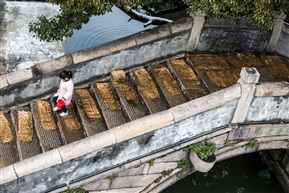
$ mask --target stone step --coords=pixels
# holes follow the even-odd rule
[[[153,67],[150,70],[153,76],[160,88],[160,89],[165,97],[171,108],[172,107],[173,107],[186,102],[187,101],[185,96],[183,94],[178,84],[176,79],[173,76],[167,67],[163,65],[158,65]]]
[[[0,124],[1,122],[0,128],[0,132],[1,134],[0,139],[1,137],[0,144],[0,168],[2,168],[10,165],[19,161],[20,160],[19,157],[17,150],[16,137],[16,133],[12,126],[12,124],[10,116],[6,113],[0,112]]]
[[[11,113],[12,121],[15,127],[16,134],[17,138],[17,146],[20,160],[23,160],[32,157],[41,153],[42,153],[42,150],[36,132],[33,122],[32,112],[28,108],[24,108],[22,109],[12,110]]]
[[[63,145],[63,142],[58,128],[55,119],[50,103],[46,100],[38,100],[31,103],[31,109],[33,117],[35,127],[40,143],[43,152],[45,152],[59,147]]]
[[[96,99],[93,96],[88,88],[84,89],[76,89],[75,92],[74,97],[73,97],[78,110],[78,112],[80,116],[82,124],[86,133],[86,136],[91,136],[98,133],[105,131],[108,129],[106,125],[103,117],[96,103]]]
[[[66,144],[85,138],[84,132],[76,114],[75,108],[72,102],[67,107],[69,113],[68,116],[62,117],[60,117],[59,113],[61,113],[61,111],[55,112],[59,129],[61,135],[65,145]]]
[[[160,93],[158,88],[153,79],[145,68],[141,67],[140,67],[130,73],[130,75],[132,79],[137,86],[138,91],[149,110],[150,113],[152,114],[165,110],[169,108],[169,106],[165,99],[164,99]]]
[[[149,114],[148,111],[147,107],[143,104],[136,90],[131,83],[123,70],[116,70],[118,71],[114,71],[110,74],[112,75],[112,80],[111,82],[115,89],[120,99],[122,106],[130,120],[135,120],[145,116]]]
[[[92,89],[95,95],[99,105],[102,111],[103,116],[109,130],[110,129],[125,123],[129,120],[128,119],[123,111],[123,110],[115,92],[112,86],[109,82],[100,82],[102,83],[97,83],[92,85]]]
[[[208,93],[205,88],[205,86],[201,83],[196,74],[193,70],[187,63],[184,59],[172,59],[167,62],[168,67],[173,74],[175,75],[177,79],[180,84],[181,88],[188,99],[191,100],[201,97],[207,94]]]

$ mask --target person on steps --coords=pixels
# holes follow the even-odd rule
[[[62,117],[67,116],[68,114],[68,110],[66,106],[70,104],[73,94],[74,88],[74,84],[72,80],[72,73],[73,72],[64,70],[59,74],[60,80],[61,78],[59,88],[57,92],[53,97],[53,101],[56,106],[53,109],[53,111],[57,111],[62,110],[62,113],[58,114]]]

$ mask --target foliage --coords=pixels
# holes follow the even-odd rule
[[[86,191],[85,190],[81,188],[76,188],[78,189],[65,190],[67,191],[60,192],[63,193],[85,193]]]
[[[186,169],[191,167],[192,164],[191,163],[189,159],[190,158],[185,158],[181,159],[178,163],[178,168]]]
[[[113,181],[119,176],[115,174],[105,177],[111,181]]]
[[[169,170],[163,170],[161,173],[163,177],[170,175],[172,173],[173,169]]]
[[[227,146],[231,146],[232,147],[236,145],[238,143],[236,141],[226,140],[224,141]]]
[[[282,13],[288,14],[289,10],[289,0],[241,0],[243,1],[237,0],[221,0],[223,1],[215,0],[183,0],[183,2],[187,4],[190,12],[198,11],[204,13],[211,18],[221,18],[236,17],[245,16],[249,20],[256,24],[259,27],[266,27],[271,28],[273,27],[275,18]]]
[[[240,17],[244,16],[260,27],[265,27],[272,28],[276,17],[277,16],[282,13],[289,14],[289,0],[221,0],[223,1],[215,0],[48,0],[49,3],[55,4],[60,6],[60,14],[50,18],[43,16],[38,17],[38,21],[30,24],[29,31],[33,33],[35,37],[45,41],[51,41],[62,40],[63,38],[72,36],[74,29],[81,29],[82,23],[86,24],[92,15],[101,15],[111,11],[113,6],[124,8],[127,10],[141,6],[147,9],[147,14],[151,14],[151,10],[160,10],[167,6],[174,7],[174,6],[181,7],[188,7],[188,12],[190,13],[198,11],[206,14],[210,18],[217,18]]]
[[[198,144],[193,144],[191,145],[187,148],[185,148],[186,152],[187,150],[191,150],[195,152],[196,152],[196,153],[200,158],[204,160],[208,160],[217,150],[217,146],[216,144],[211,142],[206,141]]]
[[[248,141],[248,146],[253,149],[257,149],[260,145],[257,139],[254,139],[250,138],[246,141]]]
[[[153,166],[154,164],[154,160],[149,160],[148,162],[149,166]]]

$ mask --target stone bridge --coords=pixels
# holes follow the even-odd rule
[[[218,145],[217,160],[220,161],[234,156],[261,150],[278,149],[288,149],[289,145],[288,137],[289,133],[289,106],[288,91],[289,69],[287,56],[278,52],[278,45],[284,46],[283,42],[288,40],[281,35],[281,27],[276,41],[274,30],[278,32],[277,24],[272,33],[249,26],[241,26],[239,20],[229,24],[205,22],[204,16],[199,15],[192,18],[188,18],[109,43],[38,64],[30,68],[1,76],[1,128],[2,132],[0,148],[1,168],[1,181],[0,192],[59,192],[69,188],[82,187],[91,192],[159,192],[179,179],[193,172],[195,168],[181,169],[178,163],[189,155],[181,149],[191,144],[206,140],[214,141]],[[69,106],[70,116],[63,118],[52,112],[51,94],[56,90],[58,83],[57,74],[64,68],[73,71],[76,85],[73,104]],[[281,172],[288,170],[288,154],[284,154],[280,164]],[[260,145],[257,150],[248,146],[249,139],[256,139]],[[201,54],[208,50],[219,53]],[[227,34],[224,39],[212,39],[222,37]],[[282,44],[278,43],[282,38]]]

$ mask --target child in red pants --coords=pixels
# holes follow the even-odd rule
[[[64,70],[59,74],[60,80],[61,78],[59,88],[57,92],[53,97],[54,104],[56,105],[53,109],[53,111],[57,111],[62,110],[62,113],[58,114],[62,117],[63,117],[68,115],[68,111],[66,107],[66,106],[70,104],[71,102],[72,97],[74,88],[74,84],[72,80],[72,73],[73,72]]]

